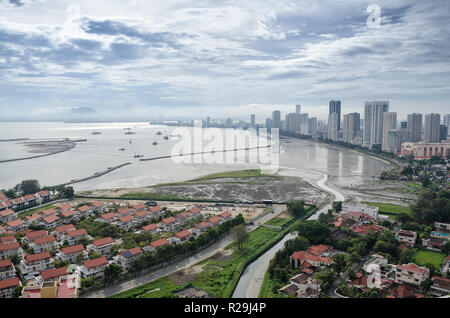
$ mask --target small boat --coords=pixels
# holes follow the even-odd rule
[[[124,133],[127,135],[137,134],[136,133],[136,132],[130,130]]]
[[[117,150],[121,151],[125,151],[125,148],[120,148]]]
[[[159,131],[155,134],[158,135],[162,135],[162,133],[163,132]]]
[[[102,133],[99,131],[94,131],[90,134],[95,135],[99,135]]]
[[[135,157],[133,158],[137,158],[144,157],[144,155],[138,154],[137,154],[133,156]]]
[[[155,140],[152,144],[153,145],[157,145],[158,144]]]
[[[168,140],[169,138],[167,135],[163,137],[165,140]]]
[[[130,139],[129,143],[131,144],[132,142]]]

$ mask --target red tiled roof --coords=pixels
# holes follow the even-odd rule
[[[39,191],[38,194],[42,196],[48,196],[49,195],[49,191],[47,190],[42,190],[44,191]]]
[[[69,224],[65,225],[59,226],[55,228],[55,231],[58,232],[62,233],[63,232],[67,232],[71,230],[75,230],[76,229],[74,225],[72,224]]]
[[[88,269],[94,268],[97,267],[108,264],[108,259],[107,261],[106,257],[103,256],[92,260],[88,260],[84,262],[84,266]]]
[[[308,253],[318,256],[319,256],[325,252],[333,250],[333,247],[327,246],[328,245],[318,244],[320,245],[310,246],[308,249]]]
[[[4,268],[11,267],[12,265],[11,259],[7,259],[5,260],[0,260],[0,268]]]
[[[143,217],[149,214],[150,213],[146,210],[141,211],[137,212],[134,214],[136,217]]]
[[[26,237],[31,240],[33,240],[38,237],[47,236],[48,236],[48,232],[45,230],[36,230],[38,231],[34,231],[26,233]]]
[[[153,231],[157,229],[157,225],[152,223],[153,224],[149,224],[141,228],[145,231]]]
[[[194,226],[197,228],[201,228],[199,229],[203,228],[206,228],[210,226],[209,223],[205,222],[202,222]]]
[[[177,217],[183,216],[181,217],[186,218],[190,217],[190,213],[186,212],[182,212],[178,214],[177,213]]]
[[[16,240],[15,236],[11,235],[8,236],[0,237],[0,242],[3,243],[16,242]]]
[[[52,216],[44,217],[43,219],[45,222],[50,223],[51,223],[59,219],[59,217],[55,215],[50,215]]]
[[[45,243],[55,242],[56,240],[56,238],[52,235],[50,236],[48,236],[35,239],[34,242],[36,245],[47,244]]]
[[[14,211],[10,209],[5,209],[7,210],[0,211],[0,216],[4,216],[13,215],[14,213]]]
[[[81,236],[88,234],[87,233],[86,229],[82,228],[82,229],[75,230],[67,232],[67,234],[65,234],[71,238],[73,238]]]
[[[90,210],[90,207],[86,205],[84,205],[80,207],[79,206],[78,211],[82,212],[86,212]]]
[[[4,289],[13,287],[21,285],[18,277],[13,277],[15,278],[4,279],[6,280],[0,280],[0,289]]]
[[[209,222],[212,224],[215,224],[220,222],[220,218],[216,216],[209,218],[208,221]]]
[[[317,256],[309,253],[305,251],[298,251],[300,252],[295,252],[289,257],[297,260],[302,261],[306,261],[319,262],[328,263],[328,264],[332,263],[332,260],[328,258],[324,257]]]
[[[16,219],[12,221],[5,223],[10,227],[15,227],[23,224],[25,222],[21,219]]]
[[[132,249],[122,251],[121,254],[123,254],[125,252],[130,252],[133,256],[138,255],[143,253],[142,249],[138,246],[137,246],[133,248],[130,248]]]
[[[101,218],[105,220],[113,219],[115,217],[115,213],[111,212],[109,213],[103,214],[102,213]]]
[[[17,242],[14,242],[10,243],[0,243],[0,252],[13,250],[18,249],[20,248],[20,244]]]
[[[48,209],[41,212],[43,215],[47,216],[52,215],[56,213],[56,210],[52,208],[50,209]]]
[[[161,239],[151,242],[150,245],[151,246],[156,249],[156,248],[167,245],[168,244],[169,244],[168,240],[164,238],[161,238]]]
[[[124,223],[132,221],[134,218],[134,216],[130,215],[129,215],[119,218],[119,221],[122,223]]]
[[[57,278],[68,274],[67,269],[65,266],[64,267],[56,268],[43,271],[40,272],[43,281],[46,281],[53,278]]]
[[[376,232],[380,232],[384,229],[382,227],[375,225],[357,225],[352,228],[352,230],[353,232],[361,234],[366,234],[370,231]]]
[[[95,201],[97,202],[93,202],[92,205],[97,208],[103,206],[104,204],[104,202],[100,201]]]
[[[51,258],[51,257],[50,253],[46,251],[46,252],[39,253],[35,254],[26,255],[25,258],[26,263],[29,263],[38,261],[46,259]]]
[[[147,208],[146,207],[146,205],[144,203],[140,203],[140,204],[133,205],[132,208],[138,210]]]
[[[74,215],[75,213],[75,211],[71,210],[67,210],[69,211],[65,211],[61,213],[60,214],[65,217],[69,217]]]
[[[25,217],[27,220],[31,222],[37,220],[41,218],[41,215],[38,213],[34,213],[36,214],[29,215]]]
[[[194,207],[190,209],[187,211],[195,214],[202,212],[200,211],[202,210],[198,207]]]
[[[225,211],[220,214],[219,215],[220,217],[225,218],[229,217],[233,214],[229,213],[231,212]]]
[[[62,210],[67,210],[72,208],[72,205],[70,203],[66,203],[61,205],[58,207]]]
[[[183,230],[183,231],[176,233],[175,236],[180,239],[186,238],[192,235],[191,234],[188,230]]]
[[[36,198],[35,194],[28,194],[30,195],[26,195],[25,194],[24,199],[28,201],[36,200]]]
[[[176,220],[174,217],[167,217],[169,218],[164,218],[162,221],[162,223],[167,224],[165,225],[170,224],[177,221]]]
[[[117,210],[117,213],[122,214],[127,214],[131,213],[131,209],[130,209],[127,207],[123,208],[121,208]]]
[[[149,209],[152,213],[156,213],[161,211],[163,209],[159,206],[152,206],[154,207],[150,207]]]
[[[85,250],[83,245],[81,244],[77,244],[79,245],[68,246],[70,247],[61,248],[61,252],[65,255],[68,255],[72,254],[77,253],[77,254],[84,251]]]
[[[422,267],[420,267],[413,263],[409,263],[407,264],[397,265],[397,269],[405,270],[419,273],[424,274],[428,273],[429,271],[429,269]]]
[[[102,238],[94,241],[93,244],[97,246],[98,247],[113,243],[116,242],[110,237],[105,237],[107,238]]]

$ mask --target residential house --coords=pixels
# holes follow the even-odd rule
[[[12,259],[7,259],[5,260],[0,260],[0,280],[9,279],[7,278],[15,277],[16,275],[16,270],[14,265],[11,260]]]
[[[52,209],[47,209],[40,212],[42,213],[40,213],[43,218],[46,217],[52,216],[53,215],[57,215],[58,213],[55,209],[51,208]]]
[[[396,239],[400,242],[409,246],[414,246],[416,241],[417,235],[417,233],[413,231],[405,230],[400,229],[396,235]]]
[[[23,237],[22,241],[26,243],[31,244],[35,239],[44,237],[48,236],[48,231],[44,230],[38,230],[36,231],[31,231],[25,234],[25,237]]]
[[[87,217],[95,215],[94,209],[93,208],[86,205],[84,205],[80,207],[76,210],[79,212],[80,219],[82,217]]]
[[[77,257],[81,252],[83,255],[83,260],[85,260],[88,258],[88,254],[85,250],[84,246],[81,244],[77,244],[79,245],[74,245],[62,248],[60,250],[56,255],[56,259],[60,260],[61,261],[66,261],[70,263],[75,263]]]
[[[421,267],[413,263],[407,263],[409,264],[396,265],[395,283],[405,283],[420,286],[424,280],[426,280],[429,276],[429,269],[425,267]]]
[[[230,212],[226,211],[225,211],[221,213],[220,212],[219,217],[221,217],[223,222],[227,221],[231,219],[232,219],[232,214]]]
[[[131,207],[133,211],[133,213],[134,213],[148,209],[147,208],[147,207],[144,203],[141,203],[134,205]]]
[[[71,209],[64,211],[59,214],[60,219],[62,224],[68,224],[72,222],[73,221],[79,221],[79,216],[80,216],[78,211],[75,211]]]
[[[208,230],[210,226],[210,224],[206,222],[202,222],[200,223],[195,225],[194,228],[196,228],[200,232],[202,233]]]
[[[116,211],[116,216],[119,218],[132,214],[132,210],[130,208],[126,207],[122,208],[121,208]]]
[[[173,238],[175,244],[182,243],[189,240],[189,239],[192,235],[192,233],[191,232],[187,230],[183,230],[175,234]]]
[[[121,230],[128,230],[134,227],[134,222],[135,220],[133,215],[126,215],[126,216],[119,218],[115,223],[116,226]]]
[[[60,204],[59,209],[62,213],[63,212],[67,211],[72,210],[72,205],[69,203],[65,203],[61,205]]]
[[[13,293],[16,288],[16,287],[21,286],[21,283],[18,277],[13,277],[15,278],[9,278],[4,280],[0,280],[0,298],[11,298]]]
[[[22,291],[20,298],[78,298],[78,290],[80,286],[80,282],[79,275],[75,275],[63,275],[58,277],[54,279],[50,279],[46,282],[43,282],[39,285],[25,286]]]
[[[56,215],[52,215],[50,216],[41,218],[40,224],[46,228],[47,229],[51,229],[61,225],[61,222],[58,216]]]
[[[283,287],[279,291],[289,295],[295,296],[301,298],[318,298],[321,290],[320,287],[320,283],[315,279],[303,273],[302,273],[295,276],[290,279],[290,284]]]
[[[95,253],[100,254],[109,258],[111,255],[111,248],[117,243],[110,237],[105,237],[107,238],[103,238],[93,241],[91,245],[90,243],[87,247],[87,251],[90,253]]]
[[[165,246],[169,244],[169,242],[167,239],[163,238],[160,239],[152,242],[149,245],[143,248],[146,251],[152,251],[160,247]]]
[[[448,256],[447,256],[443,263],[442,268],[441,266],[441,271],[443,275],[448,275],[450,272],[450,255]]]
[[[371,232],[376,233],[378,233],[382,232],[383,228],[377,225],[373,224],[371,225],[355,225],[351,228],[352,232],[357,233],[355,234],[365,235]]]
[[[25,218],[26,222],[30,225],[37,225],[39,224],[42,217],[39,213],[34,213],[34,214],[26,216]]]
[[[140,224],[151,219],[151,215],[149,211],[145,210],[143,210],[138,212],[137,212],[133,215],[135,219],[135,222],[136,224]]]
[[[36,194],[37,195],[38,203],[41,204],[47,202],[49,202],[51,198],[50,199],[50,194],[48,190],[43,190],[45,191],[41,191]]]
[[[17,242],[17,241],[14,235],[10,235],[6,236],[0,237],[0,243],[10,243]]]
[[[30,207],[31,206],[37,205],[38,201],[37,202],[37,198],[35,194],[31,194],[27,195],[23,196],[23,197],[26,202],[26,206]]]
[[[124,250],[118,255],[114,257],[115,260],[118,265],[122,267],[124,271],[129,271],[134,260],[144,253],[140,247],[135,247],[128,250]]]
[[[110,213],[101,214],[100,216],[101,217],[97,219],[97,221],[107,223],[111,223],[115,221],[116,219],[116,214],[114,212],[110,212]]]
[[[333,251],[333,247],[332,246],[328,246],[323,244],[318,244],[320,245],[314,245],[309,247],[307,250],[308,253],[318,256],[327,257],[329,257],[332,251]]]
[[[58,241],[62,240],[66,233],[70,231],[76,230],[75,226],[72,224],[65,224],[67,225],[62,225],[58,227],[56,227],[52,234],[55,235],[55,236]]]
[[[101,256],[101,257],[91,260],[89,260],[85,261],[83,265],[79,267],[79,271],[81,275],[82,278],[87,279],[85,278],[99,277],[103,277],[105,268],[109,263],[106,257],[105,256]]]
[[[173,217],[163,218],[160,224],[161,230],[163,231],[170,232],[175,230],[175,228],[177,225],[176,219]]]
[[[322,268],[330,265],[334,262],[328,258],[315,255],[310,253],[306,251],[299,251],[293,253],[290,257],[291,262],[293,262],[296,269],[299,265],[306,273],[311,273],[313,270],[313,268]]]
[[[19,269],[23,276],[31,276],[39,274],[39,272],[47,269],[54,268],[54,262],[49,252],[45,251],[40,253],[27,255],[21,261],[19,265]]]
[[[58,242],[57,244],[55,236],[51,235],[51,236],[44,237],[35,239],[30,245],[30,248],[32,248],[35,254],[40,253],[46,251],[53,251],[58,249],[59,247]]]
[[[100,213],[98,214],[105,212],[107,208],[105,202],[99,201],[92,203],[92,207],[94,211],[95,212]]]
[[[15,220],[17,218],[16,214],[13,210],[9,209],[5,209],[7,210],[0,211],[0,223],[6,224],[5,223]]]
[[[441,296],[450,294],[450,279],[436,276],[435,275],[432,279],[433,283],[431,287],[431,291],[433,295],[437,296]]]
[[[45,270],[40,272],[41,277],[40,281],[42,282],[59,281],[60,277],[63,276],[68,275],[67,269],[66,266],[61,267]]]
[[[64,236],[62,240],[62,242],[66,242],[67,240],[68,245],[74,245],[79,244],[82,239],[86,239],[89,241],[93,238],[87,233],[86,229],[82,228],[82,229],[75,230],[67,232]]]
[[[163,215],[163,211],[161,207],[159,206],[151,206],[153,207],[149,207],[150,215],[151,213],[151,218],[158,218]]]
[[[148,232],[152,233],[156,233],[158,230],[158,226],[156,224],[152,223],[142,227],[142,230]]]
[[[354,212],[363,213],[376,220],[378,217],[379,208],[374,206],[369,206],[365,204],[359,204],[343,203],[341,213],[345,213]]]
[[[16,255],[20,258],[22,258],[23,254],[23,250],[18,242],[13,242],[11,243],[0,243],[0,260],[9,259],[13,256]]]
[[[21,232],[27,229],[28,228],[28,224],[21,219],[15,219],[15,220],[7,222],[5,226],[5,229],[9,231],[16,232]]]
[[[208,222],[213,226],[211,227],[215,227],[218,226],[221,222],[221,218],[217,217],[219,216],[214,216],[210,218],[209,217]]]

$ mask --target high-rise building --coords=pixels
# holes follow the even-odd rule
[[[425,116],[424,137],[424,142],[427,143],[432,143],[439,142],[440,132],[440,114],[436,113],[432,113],[430,114],[426,114]]]
[[[337,113],[338,115],[338,132],[341,128],[340,122],[341,114],[341,101],[339,100],[333,100],[329,102],[329,115],[333,113]]]
[[[309,123],[309,117],[308,113],[303,113],[301,114],[300,115],[300,133],[304,135],[307,135],[308,133],[309,127],[308,129]]]
[[[301,127],[301,115],[296,113],[290,113],[286,115],[286,129],[287,131],[296,132],[300,133]]]
[[[272,128],[277,128],[281,129],[281,112],[278,110],[276,110],[272,112]]]
[[[407,141],[412,142],[419,142],[421,139],[421,135],[422,125],[423,119],[422,114],[418,113],[407,114],[407,130],[408,132]]]
[[[343,126],[343,141],[349,143],[351,143],[353,137],[356,137],[358,132],[360,129],[360,114],[355,112],[356,113],[352,113],[344,115]]]
[[[392,129],[388,131],[388,134],[386,139],[386,143],[383,143],[384,150],[382,151],[390,152],[395,154],[401,150],[400,134],[400,130],[396,129]]]
[[[255,114],[251,114],[250,117],[250,126],[251,128],[255,128]]]
[[[314,137],[317,136],[317,126],[318,122],[317,121],[317,117],[310,117],[308,121],[308,134]]]
[[[383,130],[382,147],[382,151],[386,151],[389,152],[390,147],[389,146],[388,140],[389,132],[392,130],[397,128],[397,113],[395,112],[384,112],[383,115]],[[399,132],[397,133],[398,137],[399,137]]]
[[[268,134],[273,126],[272,119],[268,118],[266,120],[266,126],[267,132]]]
[[[208,116],[206,120],[206,127],[210,127],[210,117]]]
[[[400,144],[407,141],[408,137],[407,123],[406,121],[402,121],[400,124],[399,135],[400,140]]]
[[[301,114],[301,105],[297,104],[296,107],[296,112],[297,114]]]
[[[389,101],[374,101],[372,102],[365,102],[364,125],[364,133],[363,138],[365,146],[370,148],[377,147],[381,148],[383,133],[383,113],[389,111]]]
[[[447,132],[447,136],[450,136],[450,114],[446,114],[444,117],[444,125],[447,126],[448,131]]]
[[[440,135],[439,139],[440,141],[445,140],[447,140],[448,127],[445,125],[440,125]]]
[[[225,126],[227,128],[232,128],[233,126],[233,120],[231,118],[227,118],[229,119],[226,119]]]
[[[334,141],[338,139],[338,113],[334,112],[330,114],[328,118],[328,139],[334,140]]]

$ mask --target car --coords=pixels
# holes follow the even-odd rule
[[[146,205],[151,206],[155,206],[158,204],[156,202],[152,201],[149,201],[145,202]]]

